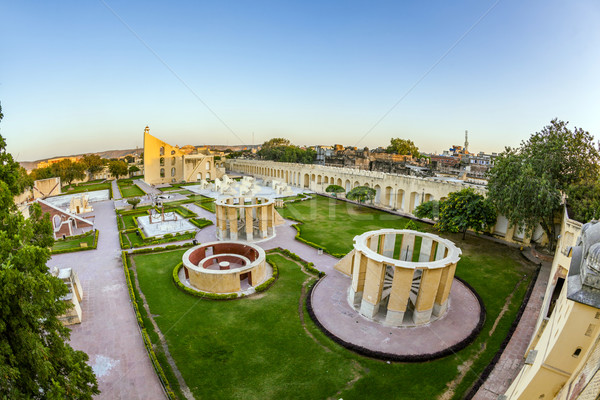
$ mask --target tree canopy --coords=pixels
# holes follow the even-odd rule
[[[432,201],[425,202],[416,207],[413,213],[416,217],[421,218],[425,218],[433,220],[439,218],[439,214],[441,205],[441,202],[436,200],[430,200]]]
[[[111,160],[108,165],[110,173],[117,179],[121,176],[124,176],[128,174],[128,166],[126,162],[125,161],[117,160]]]
[[[97,173],[103,170],[104,166],[105,166],[105,162],[99,155],[95,154],[87,154],[82,157],[81,162],[84,165],[85,169],[88,173],[90,180]]]
[[[419,150],[412,140],[397,138],[391,138],[390,141],[390,145],[387,147],[386,152],[391,153],[402,155],[411,155],[415,158],[419,158],[420,156]]]
[[[478,232],[483,232],[495,224],[497,215],[494,207],[483,195],[476,193],[473,188],[466,188],[459,191],[450,193],[447,199],[440,203],[439,221],[433,226],[440,231],[458,232],[462,232],[464,240],[467,229],[472,229]]]
[[[365,186],[357,186],[347,193],[346,198],[350,200],[357,201],[363,203],[366,201],[372,200],[375,197],[376,193],[375,189]]]
[[[570,192],[570,188],[586,182],[592,182],[597,180],[600,156],[593,144],[593,136],[580,128],[568,129],[568,123],[554,119],[551,123],[525,141],[516,149],[507,148],[496,160],[488,175],[488,196],[501,214],[507,217],[511,224],[524,228],[527,233],[531,233],[539,223],[547,235],[550,249],[554,249],[556,242],[555,224],[560,216],[562,200],[562,194]]]
[[[326,187],[325,191],[328,193],[334,193],[334,194],[337,198],[337,194],[340,193],[345,193],[345,189],[341,186],[337,185],[330,185]]]
[[[67,310],[68,304],[60,299],[68,293],[68,288],[62,281],[50,273],[46,264],[50,257],[49,247],[53,244],[53,228],[48,214],[43,214],[39,205],[35,204],[30,207],[30,217],[26,220],[16,208],[13,199],[17,187],[10,178],[15,166],[10,162],[0,164],[0,383],[0,397],[17,399],[24,398],[38,399],[47,398],[53,399],[66,398],[91,399],[92,395],[100,393],[91,367],[86,363],[88,356],[83,352],[74,350],[68,343],[70,330],[57,319]],[[5,141],[0,135],[2,154],[7,154],[4,149]],[[11,156],[4,160],[12,160]]]
[[[83,180],[85,177],[85,165],[79,162],[74,162],[69,159],[64,159],[60,161],[51,165],[50,168],[54,176],[57,176],[61,178],[61,182],[65,184],[71,184],[75,180]]]
[[[282,138],[273,138],[263,144],[257,154],[264,159],[282,162],[287,162],[308,164],[313,163],[316,157],[316,152],[313,148],[301,149],[300,147],[292,145],[289,140]]]

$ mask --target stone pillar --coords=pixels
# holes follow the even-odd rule
[[[396,235],[394,234],[387,234],[383,237],[385,238],[383,244],[382,249],[382,254],[383,256],[393,258],[393,255],[395,247]]]
[[[267,209],[267,228],[268,236],[271,236],[275,233],[273,232],[274,226],[274,203],[271,204],[264,207]]]
[[[364,284],[366,272],[366,266],[367,258],[359,251],[354,251],[352,263],[353,263],[352,270],[352,283],[349,290],[348,295],[348,302],[355,307],[359,306],[362,299],[364,288]]]
[[[263,205],[258,206],[258,207],[260,211],[259,220],[259,233],[260,237],[264,239],[268,237],[267,218],[267,208]]]
[[[225,213],[225,208],[222,206],[217,205],[216,207],[217,221],[217,236],[219,240],[226,240],[227,238],[227,221]]]
[[[433,309],[433,315],[437,317],[441,316],[445,312],[447,308],[448,303],[448,299],[454,277],[456,266],[456,264],[451,264],[442,269],[440,281]]]
[[[417,325],[428,323],[430,320],[433,309],[434,302],[437,294],[441,275],[441,269],[424,269],[422,275],[413,316],[413,322]]]
[[[420,250],[418,262],[426,262],[430,259],[433,242],[433,240],[429,238],[423,236]]]
[[[245,226],[246,240],[248,241],[252,241],[253,239],[253,222],[252,211],[252,207],[248,207],[244,210],[245,214]]]
[[[237,212],[236,208],[230,206],[227,210],[228,215],[227,215],[229,223],[229,236],[230,240],[237,240],[238,238],[238,223]]]
[[[413,251],[414,249],[415,235],[411,234],[404,233],[403,236],[401,245],[400,260],[403,261],[407,261],[412,262]]]
[[[385,266],[382,262],[378,262],[371,259],[367,259],[367,264],[364,289],[360,310],[361,314],[369,318],[374,318],[379,309],[385,273]]]
[[[407,306],[413,279],[414,271],[413,269],[395,267],[394,275],[392,283],[392,288],[388,303],[386,319],[386,324],[394,326],[398,326],[402,325]]]

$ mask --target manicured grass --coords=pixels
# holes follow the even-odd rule
[[[171,212],[175,211],[185,218],[197,217],[197,214],[184,207],[180,205],[165,204],[164,209],[165,212]]]
[[[289,203],[283,208],[277,210],[285,218],[289,217],[305,222],[299,227],[301,237],[307,240],[320,245],[331,253],[338,254],[346,254],[352,249],[353,237],[367,231],[386,228],[403,229],[409,220],[405,218],[355,204],[320,196],[316,197],[310,200]],[[431,226],[415,221],[420,230],[428,231],[432,230]]]
[[[95,233],[93,230],[83,236],[74,238],[69,238],[62,240],[56,240],[52,248],[52,251],[69,249],[80,248],[82,243],[86,243],[88,248],[90,248],[93,246]]]
[[[279,279],[261,298],[226,301],[201,300],[177,290],[171,281],[172,268],[181,260],[182,250],[164,253],[134,256],[141,289],[145,295],[152,313],[168,344],[170,353],[174,358],[181,373],[196,398],[217,399],[313,399],[331,397],[352,378],[353,366],[351,360],[344,355],[345,351],[327,352],[304,332],[298,313],[298,305],[302,282],[308,278],[295,263],[278,256],[273,256],[280,267]]]
[[[134,217],[147,216],[149,212],[145,211],[140,211],[140,212],[122,215],[118,215],[117,218],[121,219],[120,228],[120,230],[125,230],[133,228],[136,228],[137,226],[134,221]]]
[[[129,245],[130,248],[142,247],[152,245],[168,243],[179,241],[189,240],[195,238],[196,232],[185,233],[177,236],[174,235],[170,237],[158,238],[147,238],[145,241],[137,232],[137,230],[132,232],[127,232],[123,231],[119,233],[121,237],[121,240],[124,245]]]
[[[62,189],[64,193],[71,194],[84,192],[88,192],[100,190],[108,190],[110,187],[110,182],[101,183],[101,181],[93,181],[93,183],[84,183],[76,185],[71,185],[67,186]]]
[[[141,287],[172,354],[187,384],[197,398],[324,398],[363,399],[367,398],[434,399],[447,391],[447,385],[459,376],[459,368],[467,362],[474,362],[451,398],[460,399],[493,357],[507,333],[520,305],[534,270],[533,266],[523,260],[518,250],[477,237],[469,236],[463,242],[460,235],[443,235],[457,244],[464,251],[455,273],[473,286],[482,298],[487,310],[487,317],[482,331],[473,343],[456,354],[436,361],[411,364],[393,363],[389,364],[359,356],[339,346],[324,335],[305,313],[304,319],[308,330],[324,347],[316,344],[301,326],[298,310],[302,282],[307,279],[296,264],[279,256],[272,256],[280,267],[280,279],[262,297],[223,302],[199,300],[177,290],[171,282],[172,269],[181,259],[182,251],[134,256]],[[408,219],[375,210],[317,196],[311,200],[290,204],[280,212],[285,216],[292,216],[303,221],[301,232],[303,238],[343,254],[352,249],[352,237],[369,230],[384,228],[403,228]],[[506,301],[514,290],[514,296],[491,336],[490,332]],[[347,384],[356,374],[359,378],[354,384]],[[430,226],[417,223],[424,230],[431,230]]]
[[[194,201],[194,204],[204,209],[213,213],[215,213],[216,207],[215,209],[215,204],[214,199],[202,196],[199,200]]]
[[[144,196],[145,192],[140,189],[137,185],[133,184],[121,184],[119,181],[119,188],[123,197],[125,198],[134,197]]]

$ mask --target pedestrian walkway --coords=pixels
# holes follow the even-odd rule
[[[518,325],[502,355],[487,379],[477,392],[473,398],[475,400],[496,400],[498,396],[504,394],[523,366],[525,360],[524,356],[534,332],[538,316],[541,309],[545,292],[549,278],[551,267],[551,263],[547,262],[542,262],[542,266],[536,281],[529,300]]]
[[[113,180],[111,181],[112,189],[112,194],[113,200],[118,200],[122,198],[120,191],[118,187],[117,180]]]
[[[89,363],[95,372],[101,392],[97,399],[165,399],[163,390],[145,349],[134,312],[132,308],[123,270],[113,201],[94,202],[95,226],[100,232],[97,250],[54,255],[48,263],[48,267],[70,267],[78,274],[84,294],[82,304],[82,323],[70,326],[71,334],[70,343],[75,349],[85,351],[89,356]]]
[[[144,181],[140,179],[136,179],[134,182],[139,188],[147,194],[152,194],[159,195],[163,193],[160,190],[149,185]]]

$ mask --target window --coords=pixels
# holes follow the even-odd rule
[[[207,172],[206,175],[206,180],[210,180],[211,178],[210,172]]]
[[[171,150],[171,155],[174,155],[175,154],[175,150]]]
[[[172,167],[174,168],[171,168],[171,176],[174,177],[176,173],[176,168]]]
[[[171,161],[171,165],[175,165],[176,159],[175,157],[172,157]]]
[[[159,155],[162,156],[166,153],[165,152],[164,146],[162,147],[160,147],[159,151]]]
[[[574,352],[572,356],[576,358],[581,354],[582,348],[580,347],[578,347]]]
[[[160,160],[160,166],[164,166],[165,165],[165,161],[164,157],[161,157]]]
[[[206,170],[210,170],[210,161],[207,161],[206,164]]]
[[[165,177],[165,173],[164,168],[161,168],[160,171],[160,177],[163,178]]]

